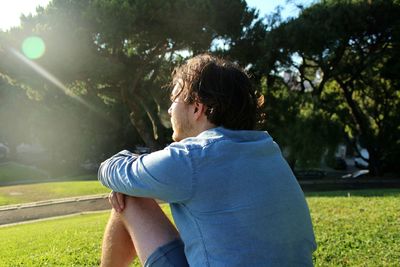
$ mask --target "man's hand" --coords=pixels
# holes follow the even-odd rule
[[[109,201],[113,209],[119,213],[123,211],[125,202],[125,195],[121,193],[112,191],[109,195]]]

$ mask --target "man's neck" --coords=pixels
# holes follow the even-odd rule
[[[196,136],[203,132],[213,128],[214,128],[218,127],[214,124],[212,122],[211,124],[208,120],[204,122],[197,125],[197,126],[194,130],[196,134],[193,136]]]

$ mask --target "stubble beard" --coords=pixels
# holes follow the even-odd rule
[[[192,134],[191,134],[193,130],[193,127],[189,122],[187,118],[185,118],[182,122],[178,123],[175,123],[175,124],[172,122],[173,133],[172,138],[175,142],[178,142],[186,138],[195,136]]]

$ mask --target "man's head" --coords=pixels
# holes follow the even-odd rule
[[[199,130],[188,128],[196,128],[197,122],[208,123],[206,127],[222,126],[229,129],[238,130],[250,130],[254,129],[259,117],[259,110],[262,100],[257,96],[256,92],[252,86],[248,76],[242,69],[233,63],[207,54],[202,54],[190,59],[184,64],[173,71],[173,83],[174,89],[171,96],[173,104],[170,109],[171,118],[174,132],[174,140],[178,141],[186,137],[194,136],[200,133]],[[174,103],[179,103],[193,108],[189,111],[189,115],[198,112],[200,116],[193,120],[189,118],[181,118],[187,121],[187,133],[179,135],[179,129],[174,124],[174,116],[179,114],[173,112]],[[205,119],[200,121],[196,119]],[[176,138],[178,135],[182,138]]]

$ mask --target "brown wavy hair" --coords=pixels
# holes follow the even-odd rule
[[[201,54],[188,60],[182,65],[174,69],[172,74],[173,78],[172,85],[174,86],[179,82],[181,90],[172,97],[173,102],[180,94],[184,102],[190,104],[197,101],[207,106],[206,115],[209,121],[216,125],[235,130],[251,130],[255,129],[256,125],[262,118],[261,107],[264,101],[262,96],[255,90],[251,83],[249,75],[235,63],[207,54]]]

